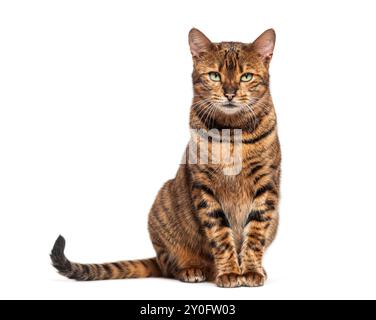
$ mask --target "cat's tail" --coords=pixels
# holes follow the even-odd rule
[[[115,279],[141,278],[152,277],[161,277],[162,275],[161,271],[156,258],[142,260],[124,261],[112,263],[98,264],[83,264],[70,262],[65,256],[64,252],[65,246],[65,239],[61,236],[59,236],[55,243],[50,256],[52,261],[53,266],[57,269],[60,274],[68,278],[80,281],[108,280]]]

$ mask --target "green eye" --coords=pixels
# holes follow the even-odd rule
[[[221,77],[219,73],[217,72],[211,72],[209,73],[209,77],[212,81],[216,82],[220,82],[221,81]]]
[[[241,81],[244,82],[248,82],[252,80],[253,78],[253,74],[251,73],[246,73],[241,76]]]

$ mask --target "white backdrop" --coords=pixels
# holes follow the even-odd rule
[[[254,299],[271,298],[376,298],[376,261],[374,245],[376,241],[375,178],[375,115],[376,28],[374,1],[197,1],[84,1],[76,0],[54,1],[14,1],[0,1],[0,298],[141,298]],[[154,256],[146,228],[148,211],[161,184],[174,176],[189,136],[188,117],[192,91],[190,78],[192,65],[187,39],[188,31],[194,26],[202,30],[214,41],[234,40],[250,42],[269,27],[275,28],[278,39],[274,58],[271,65],[272,91],[279,119],[280,136],[283,150],[283,167],[281,221],[279,236],[267,255],[265,263],[270,279],[264,288],[220,289],[211,284],[190,285],[168,280],[153,279],[87,283],[76,283],[59,277],[50,265],[49,252],[57,236],[62,233],[67,239],[67,257],[82,262],[98,262]]]

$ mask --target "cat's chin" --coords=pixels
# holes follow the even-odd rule
[[[233,115],[238,114],[241,110],[242,108],[238,106],[233,106],[229,107],[225,106],[222,106],[218,108],[220,109],[220,110],[223,114],[228,115]]]

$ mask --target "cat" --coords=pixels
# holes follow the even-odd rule
[[[241,171],[225,175],[226,164],[222,162],[212,163],[214,157],[210,147],[224,145],[221,135],[208,134],[208,163],[192,162],[181,163],[175,179],[167,182],[160,191],[150,212],[148,226],[151,239],[157,256],[150,259],[101,264],[82,264],[70,262],[64,255],[65,241],[61,235],[57,240],[51,254],[52,264],[62,276],[81,281],[153,277],[174,278],[184,282],[194,283],[208,281],[213,282],[220,287],[230,288],[242,286],[253,287],[263,286],[267,278],[262,262],[265,252],[276,236],[279,218],[278,207],[279,203],[281,154],[277,131],[276,116],[269,88],[269,67],[273,54],[276,36],[273,29],[267,30],[252,43],[229,42],[213,43],[200,30],[193,28],[189,34],[189,43],[194,65],[193,76],[194,96],[190,114],[190,125],[193,130],[191,141],[197,143],[202,133],[212,130],[229,130],[231,134],[241,131]],[[232,135],[227,141],[233,154],[235,141]]]

